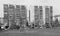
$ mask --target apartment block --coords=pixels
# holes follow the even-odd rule
[[[50,6],[50,24],[54,23],[53,22],[53,8],[54,7]]]
[[[4,15],[3,20],[3,24],[8,23],[8,17],[9,19],[8,14],[9,16],[8,11],[8,5],[6,4],[2,5],[4,6]]]
[[[52,6],[46,6],[45,9],[45,24],[48,24],[51,28],[51,26],[53,19],[53,13],[52,9],[53,11]]]
[[[39,13],[40,15],[38,6],[34,6],[34,21],[35,19],[34,23],[37,24],[39,24]]]
[[[27,21],[27,11],[26,6],[22,5],[21,4],[20,15],[21,19],[20,17],[20,22],[23,26],[23,23],[25,25]]]
[[[39,14],[40,12],[39,17],[39,25],[43,25],[44,24],[43,21],[43,6],[39,6]]]
[[[20,25],[20,17],[21,19],[20,14],[20,5],[16,5],[15,12],[15,21],[17,25]]]
[[[9,5],[8,11],[9,17],[9,25],[14,24],[15,18],[15,6],[10,4]]]

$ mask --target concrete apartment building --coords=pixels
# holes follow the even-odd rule
[[[15,5],[15,23],[18,25],[20,25],[20,17],[21,19],[20,14],[20,5]]]
[[[3,24],[6,24],[11,25],[14,21],[14,9],[15,9],[14,5],[3,4],[5,5],[3,5],[4,9],[4,17],[2,18],[3,20]]]
[[[53,6],[50,6],[50,22],[52,25],[53,21]]]
[[[43,6],[39,6],[39,14],[40,12],[39,17],[39,25],[43,25],[44,24],[43,17]]]
[[[15,24],[14,23],[15,18],[14,20],[15,16],[15,6],[10,4],[8,8],[9,10],[8,11],[9,17],[8,15],[9,19],[9,25]]]
[[[35,24],[43,25],[44,24],[43,21],[44,23],[43,18],[43,7],[41,6],[34,6],[34,16]]]
[[[53,20],[53,9],[52,8],[54,7],[50,6],[45,6],[45,24],[47,24],[51,27]]]
[[[53,7],[51,6],[34,6],[34,16],[35,24],[37,24],[42,25],[47,24],[51,25],[53,21]],[[45,19],[45,23],[44,20],[44,19]],[[43,15],[45,14],[45,16]],[[46,18],[42,18],[44,17]],[[43,7],[44,7],[44,8],[43,9]],[[45,13],[44,13],[44,12],[45,12]]]
[[[4,22],[3,20],[4,24],[7,23],[10,25],[14,24],[18,25],[23,24],[25,24],[27,20],[27,10],[25,6],[23,5],[19,6],[21,5],[16,5],[8,4],[4,4]]]
[[[39,24],[39,10],[38,6],[34,6],[34,22],[35,24]]]
[[[45,8],[45,23],[49,23],[49,7],[47,5]]]
[[[60,12],[59,8],[60,10],[59,6],[60,8],[59,2],[60,4],[59,0],[58,1],[56,0],[52,1],[54,0],[42,0],[44,1],[40,0],[35,0],[37,1],[33,0],[32,1],[30,0],[23,0],[25,1],[17,0],[11,0],[13,1],[9,0],[8,1],[6,0],[1,0],[0,3],[0,17],[2,17],[3,19],[4,15],[4,10],[3,12],[4,8],[3,10],[3,4],[10,4],[17,5],[15,4],[20,5],[24,5],[28,8],[27,9],[32,7],[29,6],[33,5],[31,6],[43,6],[43,8],[45,11],[45,6],[53,6],[53,16],[58,14],[59,16]],[[30,14],[33,15],[32,12],[34,13],[32,9],[30,12],[32,13]],[[45,21],[45,17],[43,15],[44,18],[43,17],[44,20],[42,21]],[[31,18],[35,18],[32,16],[31,16]],[[30,20],[32,21],[33,19]],[[42,14],[44,15],[46,14]],[[28,1],[28,2],[27,3],[27,1]],[[28,10],[28,12],[29,12],[29,11]],[[43,12],[44,13],[44,10]]]
[[[8,22],[9,21],[9,24],[13,24],[16,23],[18,26],[19,24],[25,24],[27,20],[27,9],[26,6],[23,5],[11,5],[11,4],[8,5],[8,4],[4,4],[4,22]],[[34,6],[34,22],[35,24],[42,25],[45,24],[45,23],[52,24],[52,21],[53,21],[53,9],[52,9],[53,7],[52,6],[45,6],[45,8],[44,8],[45,9],[45,13],[44,13],[43,6]],[[45,23],[44,23],[44,20],[43,20],[44,19],[43,16],[44,16],[44,14],[45,14]],[[30,10],[31,11],[31,10]],[[43,13],[44,13],[44,14]],[[31,14],[30,14],[31,15]],[[31,18],[31,17],[30,17]],[[30,19],[31,20],[31,19]]]
[[[4,7],[3,6],[4,10],[4,17],[2,18],[3,20],[3,24],[4,24],[8,23],[9,19],[8,14],[9,16],[8,11],[8,5],[6,4],[3,5]]]
[[[20,15],[21,19],[19,20],[21,20],[21,24],[24,25],[26,24],[27,20],[27,11],[26,6],[22,5],[21,4]]]

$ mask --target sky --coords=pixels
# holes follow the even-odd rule
[[[27,14],[29,9],[30,11],[31,9],[31,20],[32,22],[34,15],[33,17],[34,13],[34,10],[32,6],[38,5],[36,6],[38,6],[42,5],[43,7],[48,6],[53,6],[53,16],[56,15],[60,15],[60,4],[59,6],[60,0],[0,0],[0,17],[3,17],[3,12],[4,14],[3,9],[3,4],[7,4],[20,5],[25,5],[27,8]],[[27,16],[29,16],[28,14]]]

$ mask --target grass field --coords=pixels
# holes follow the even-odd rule
[[[56,28],[58,29],[43,29],[33,30],[37,32],[32,32],[32,29],[31,32],[25,32],[13,31],[8,32],[8,31],[0,33],[0,36],[60,36],[60,28]]]

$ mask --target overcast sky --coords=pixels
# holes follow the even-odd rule
[[[36,5],[40,6],[38,5],[47,6],[45,5],[49,6],[53,6],[53,15],[60,15],[60,0],[0,0],[0,17],[3,17],[3,4],[7,4],[20,5],[25,5],[29,11],[30,8],[31,12],[32,16],[31,14],[32,18],[33,18],[32,14],[33,16],[33,10],[32,9],[33,7],[32,6]]]

